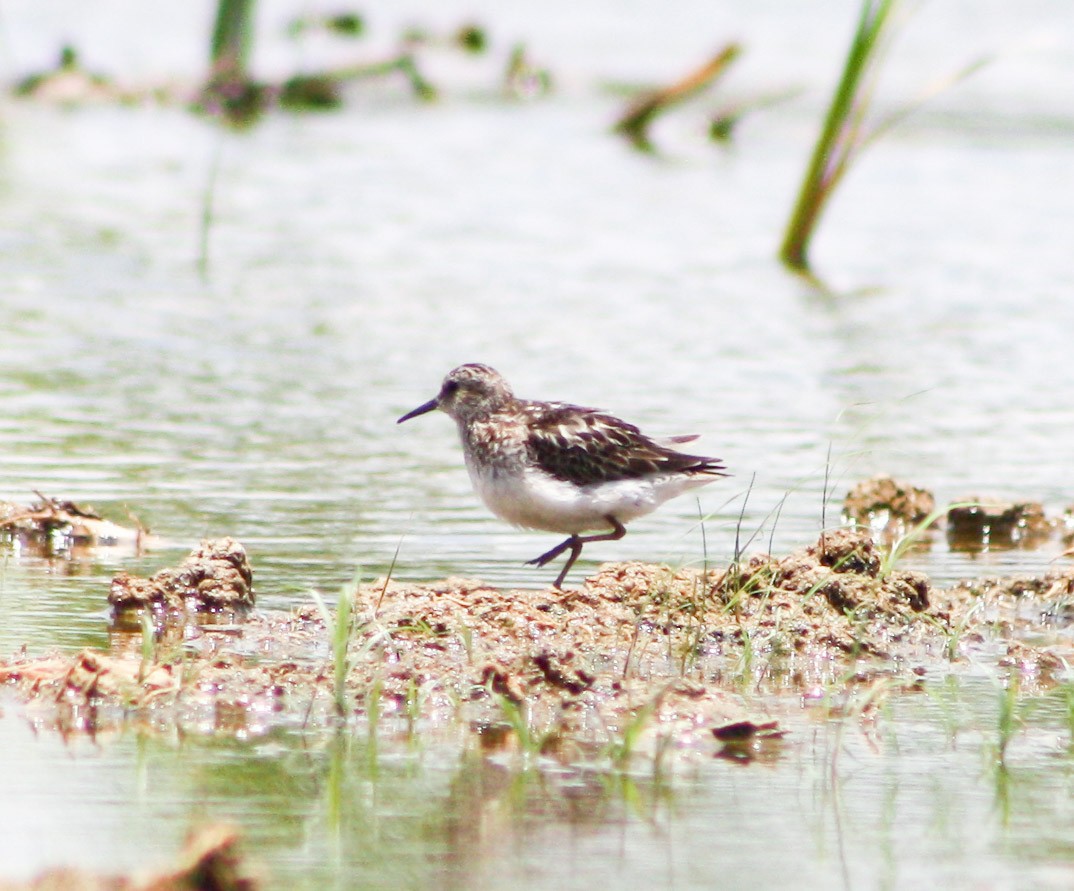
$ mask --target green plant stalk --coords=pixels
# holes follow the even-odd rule
[[[378,674],[367,692],[366,701],[366,707],[368,728],[367,759],[372,774],[376,774],[378,747],[378,734],[383,686],[383,679]]]
[[[141,634],[141,659],[138,674],[138,683],[140,684],[144,681],[148,667],[154,663],[156,658],[156,631],[152,613],[148,608],[141,612],[139,619]]]
[[[209,257],[211,233],[215,217],[214,212],[214,202],[217,180],[220,168],[223,145],[223,139],[221,134],[217,139],[213,148],[205,188],[202,197],[202,206],[200,218],[198,246],[198,254],[196,266],[200,279],[204,282],[208,281],[210,255]]]
[[[350,667],[349,652],[349,644],[353,626],[353,609],[349,590],[345,585],[340,591],[337,600],[337,609],[334,619],[319,591],[310,592],[313,598],[329,633],[332,644],[333,668],[333,699],[337,713],[340,718],[345,718],[347,710],[346,682]]]
[[[921,617],[933,626],[946,637],[945,656],[952,663],[958,657],[961,638],[974,614],[979,610],[982,605],[983,601],[976,601],[963,615],[959,622],[953,627],[949,627],[935,617],[925,615]]]
[[[1000,695],[997,724],[997,759],[1000,764],[1005,764],[1006,751],[1019,723],[1018,697],[1020,689],[1019,679],[1017,673],[1012,671],[1005,686],[1001,691]]]
[[[329,753],[325,803],[329,837],[332,841],[334,858],[337,863],[342,862],[343,840],[345,824],[344,804],[347,769],[350,759],[351,737],[343,732],[343,728],[338,728],[328,747]]]
[[[459,633],[467,656],[468,663],[474,665],[474,644],[473,627],[465,624],[460,627]]]
[[[610,741],[604,750],[615,768],[621,770],[625,768],[629,762],[645,729],[651,721],[665,694],[666,690],[660,692],[650,700],[637,709],[623,728],[619,739]]]
[[[827,113],[821,133],[815,146],[789,223],[779,253],[781,261],[793,270],[804,272],[809,270],[807,253],[811,236],[836,184],[845,171],[857,144],[855,139],[865,107],[860,96],[862,80],[874,60],[880,37],[896,0],[863,0],[861,13],[840,80]]]
[[[417,683],[412,676],[410,677],[407,684],[406,695],[406,714],[409,733],[413,734],[421,717],[421,691]]]
[[[747,687],[752,677],[755,653],[753,635],[744,627],[740,626],[740,635],[742,646],[742,652],[737,666],[743,687]]]
[[[225,77],[229,79],[240,80],[245,79],[246,63],[251,35],[253,31],[254,0],[219,0],[217,7],[210,47],[212,77]]]
[[[337,712],[343,717],[346,711],[346,691],[345,687],[350,665],[348,657],[348,650],[352,628],[352,599],[347,588],[342,586],[337,599],[336,618],[333,639],[333,689]]]
[[[514,732],[521,749],[526,755],[535,755],[540,752],[542,741],[538,735],[534,733],[530,726],[524,705],[515,702],[505,696],[498,694],[494,694],[507,721]]]

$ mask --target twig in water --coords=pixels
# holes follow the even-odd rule
[[[651,122],[659,114],[704,89],[730,65],[742,51],[740,45],[732,42],[728,44],[702,66],[668,87],[655,90],[641,97],[630,106],[615,125],[614,130],[630,139],[636,148],[646,151],[653,149],[647,132]]]

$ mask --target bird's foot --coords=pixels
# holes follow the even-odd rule
[[[536,558],[526,561],[525,565],[534,565],[542,567],[558,557],[567,550],[574,547],[576,543],[577,536],[572,536],[560,544]]]

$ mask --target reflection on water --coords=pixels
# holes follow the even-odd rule
[[[1069,786],[1072,779],[1068,693],[1030,694],[1019,701],[1020,723],[1002,763],[995,759],[1000,690],[993,680],[948,676],[929,681],[922,691],[892,697],[872,720],[832,719],[817,705],[802,712],[773,701],[788,735],[775,758],[746,763],[713,757],[715,748],[653,767],[646,761],[621,772],[596,762],[589,768],[478,747],[466,734],[379,729],[377,733],[277,731],[245,741],[170,739],[132,732],[95,742],[33,736],[23,721],[0,721],[9,769],[0,780],[4,800],[33,802],[27,819],[11,823],[0,844],[7,875],[27,875],[50,862],[78,862],[109,871],[164,863],[178,849],[186,828],[212,820],[235,820],[244,828],[247,853],[272,875],[271,887],[529,887],[584,888],[613,876],[624,887],[710,887],[717,875],[738,887],[935,884],[938,872],[951,887],[1061,885],[1071,880]],[[41,747],[66,752],[48,771],[40,771]],[[121,842],[129,836],[141,840],[136,850]],[[86,805],[71,811],[72,795]],[[64,826],[62,838],[46,827]]]

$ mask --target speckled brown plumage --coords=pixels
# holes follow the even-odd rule
[[[557,478],[580,486],[664,474],[706,474],[716,476],[726,475],[722,463],[717,459],[687,454],[659,443],[644,434],[634,425],[597,410],[564,403],[530,402],[520,402],[520,408],[526,418],[528,430],[526,445],[532,460],[543,470]]]
[[[566,403],[519,400],[499,372],[482,364],[466,364],[447,374],[436,397],[398,418],[400,423],[439,408],[455,420],[463,447],[466,464],[476,491],[497,516],[524,528],[571,533],[567,539],[529,563],[542,566],[569,550],[569,556],[554,584],[559,588],[586,543],[621,539],[626,534],[625,523],[651,511],[670,498],[727,474],[721,460],[685,453],[643,434],[636,426],[604,412]],[[695,437],[673,437],[668,443],[685,443]],[[611,530],[589,536],[580,533],[598,529]]]

